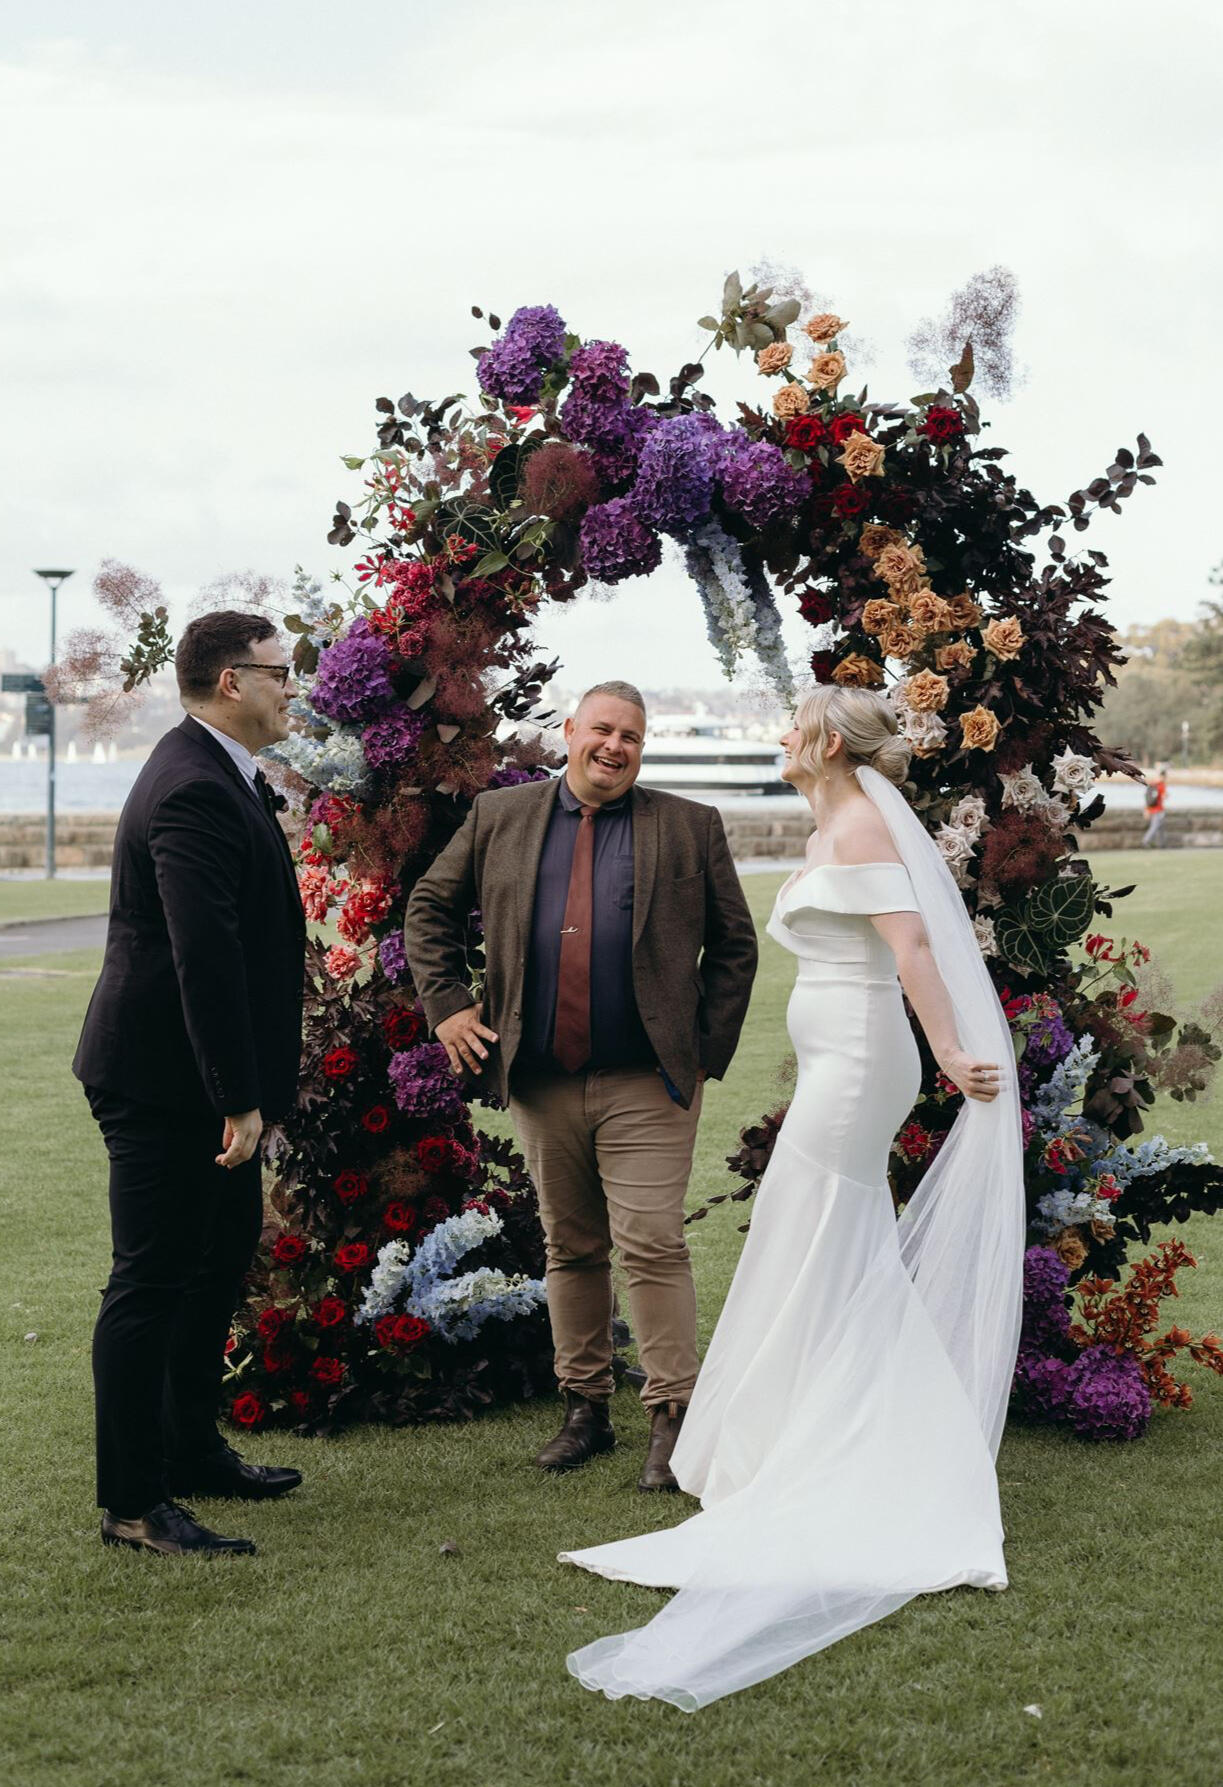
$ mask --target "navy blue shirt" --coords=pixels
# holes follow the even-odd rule
[[[603,805],[594,818],[591,979],[591,1068],[654,1065],[655,1058],[637,1010],[632,980],[633,872],[633,834],[630,793],[618,801]],[[563,777],[542,849],[535,889],[530,944],[524,987],[524,1026],[520,1060],[527,1066],[548,1065],[560,1071],[552,1056],[562,929],[582,805]]]

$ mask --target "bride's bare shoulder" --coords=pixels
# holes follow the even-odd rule
[[[901,860],[884,819],[872,802],[864,798],[861,803],[855,802],[852,808],[842,815],[838,825],[834,861],[845,866],[884,863],[897,863]]]

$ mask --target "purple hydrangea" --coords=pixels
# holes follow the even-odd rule
[[[458,1084],[450,1069],[446,1050],[440,1043],[429,1043],[392,1055],[388,1071],[398,1109],[410,1116],[442,1120],[464,1114],[465,1106]]]
[[[1064,1060],[1074,1046],[1075,1038],[1066,1024],[1058,1007],[1051,1002],[1052,1009],[1038,1018],[1027,1032],[1024,1060],[1038,1067],[1052,1066]]]
[[[390,650],[386,640],[371,630],[365,618],[361,617],[354,622],[346,634],[330,645],[322,654],[310,691],[310,703],[317,713],[336,721],[352,723],[372,720],[386,709],[396,697],[390,678]]]
[[[1070,1392],[1071,1365],[1059,1358],[1047,1357],[1037,1351],[1021,1350],[1017,1360],[1013,1387],[1017,1408],[1023,1414],[1035,1419],[1054,1421],[1062,1419]]]
[[[1036,1246],[1025,1251],[1023,1266],[1023,1301],[1021,1345],[1024,1349],[1046,1354],[1065,1351],[1069,1342],[1070,1319],[1065,1299],[1069,1276],[1068,1268],[1052,1248]]]
[[[636,512],[645,523],[659,531],[686,539],[710,517],[723,432],[716,418],[701,412],[658,421],[642,445],[632,497]]]
[[[661,422],[656,411],[632,406],[614,417],[610,413],[597,441],[591,444],[588,449],[601,484],[606,488],[630,483],[636,474],[644,441]]]
[[[365,728],[362,737],[362,748],[367,762],[374,768],[394,768],[413,755],[428,723],[422,714],[403,705],[381,717]]]
[[[532,404],[538,399],[545,371],[563,354],[566,332],[565,323],[554,306],[521,307],[510,318],[501,336],[478,361],[478,377],[482,388],[491,395],[513,404]]]
[[[657,568],[661,560],[661,547],[657,535],[644,525],[631,498],[619,497],[589,509],[583,519],[580,538],[583,563],[589,576],[605,584],[613,584],[631,576],[645,575]]]
[[[1037,1122],[1035,1115],[1027,1106],[1021,1106],[1022,1147],[1026,1150],[1031,1142],[1036,1130]]]
[[[1078,1433],[1088,1438],[1124,1440],[1137,1438],[1148,1428],[1151,1412],[1150,1392],[1135,1356],[1129,1353],[1118,1354],[1105,1345],[1087,1347],[1069,1369],[1064,1416]]]
[[[629,387],[626,350],[617,343],[593,341],[574,351],[569,364],[570,389],[560,410],[560,419],[570,440],[585,444],[596,443],[609,426],[614,432],[629,408]]]
[[[521,785],[525,783],[548,778],[550,772],[541,768],[529,771],[509,764],[493,773],[488,782],[488,788],[503,788]]]
[[[378,948],[379,961],[385,976],[393,983],[397,983],[407,978],[409,971],[403,934],[401,929],[397,928],[387,934],[382,940]]]
[[[721,491],[726,506],[743,517],[753,528],[762,529],[791,515],[810,491],[810,480],[806,474],[791,467],[779,446],[767,441],[753,441],[741,430],[733,430],[724,439],[721,462]]]

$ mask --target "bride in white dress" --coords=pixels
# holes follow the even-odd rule
[[[1010,1036],[953,877],[899,790],[910,756],[889,703],[873,692],[820,686],[803,699],[785,745],[787,778],[811,803],[817,824],[806,866],[781,888],[768,930],[799,962],[787,1023],[798,1061],[797,1089],[755,1199],[751,1228],[671,1463],[681,1487],[700,1498],[703,1510],[674,1528],[561,1554],[561,1559],[614,1579],[679,1590],[647,1626],[590,1644],[567,1659],[580,1683],[607,1695],[662,1699],[688,1711],[765,1678],[925,1593],[960,1585],[1004,1589],[1003,1535],[994,1467],[1018,1341],[1024,1224],[1020,1111]],[[897,1222],[886,1178],[889,1147],[919,1092],[919,1057],[902,999],[902,986],[944,1073],[967,1095],[950,1134]]]

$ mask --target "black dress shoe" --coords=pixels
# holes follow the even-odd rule
[[[251,1539],[224,1537],[197,1523],[190,1510],[177,1503],[167,1501],[156,1505],[144,1515],[132,1518],[121,1518],[103,1510],[101,1532],[104,1544],[169,1555],[201,1554],[210,1556],[255,1554],[256,1547]]]
[[[547,1472],[558,1473],[578,1468],[597,1455],[612,1450],[616,1443],[606,1401],[593,1401],[571,1391],[565,1391],[566,1412],[564,1423],[558,1435],[541,1450],[535,1461],[538,1467]]]
[[[169,1467],[168,1475],[172,1492],[181,1495],[249,1500],[259,1500],[279,1497],[298,1487],[303,1480],[301,1472],[291,1468],[254,1465],[243,1460],[232,1447],[226,1445],[193,1464]]]

